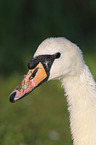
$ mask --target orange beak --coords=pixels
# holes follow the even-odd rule
[[[48,77],[47,78],[47,74],[44,67],[40,61],[39,63],[34,69],[30,69],[27,74],[25,78],[24,78],[19,86],[17,86],[15,90],[10,94],[9,99],[11,103],[12,101],[12,103],[22,98],[28,94],[37,87],[41,84],[46,81]]]

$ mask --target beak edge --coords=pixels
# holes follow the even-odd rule
[[[9,99],[11,103],[14,103],[15,102],[14,99],[16,95],[16,92],[14,92],[10,94]]]

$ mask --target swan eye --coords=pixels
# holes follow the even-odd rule
[[[55,54],[56,59],[60,58],[61,54],[62,53],[58,52]]]

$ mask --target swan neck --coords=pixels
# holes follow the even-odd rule
[[[72,77],[71,76],[69,77],[63,78],[61,81],[64,88],[66,94],[65,95],[67,96],[68,108],[70,116],[70,123],[71,131],[73,139],[73,144],[76,145],[96,145],[96,85],[94,80],[90,72],[88,67],[85,64],[84,67],[80,74],[76,76]]]

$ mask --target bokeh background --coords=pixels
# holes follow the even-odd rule
[[[60,145],[64,144],[68,145],[72,145],[72,142],[69,124],[69,114],[67,110],[67,106],[66,97],[64,97],[64,91],[59,81],[52,81],[44,84],[35,90],[30,95],[19,101],[14,104],[11,104],[8,99],[9,95],[14,88],[19,84],[22,79],[24,74],[28,71],[27,64],[30,59],[34,53],[39,44],[45,39],[49,37],[55,37],[62,36],[67,38],[78,45],[82,49],[84,56],[85,61],[88,65],[92,73],[95,80],[96,80],[96,0],[33,0],[0,0],[0,145]]]

